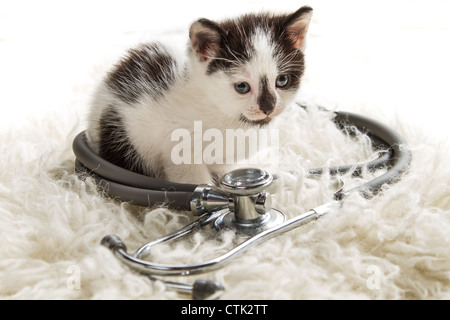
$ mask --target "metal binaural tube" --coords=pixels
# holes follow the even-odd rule
[[[212,271],[222,267],[230,261],[232,257],[244,252],[250,245],[268,240],[278,235],[282,234],[318,218],[328,212],[334,201],[320,206],[305,213],[278,225],[261,232],[255,235],[224,254],[214,259],[202,263],[187,265],[166,265],[153,263],[140,259],[141,255],[148,254],[151,246],[161,242],[176,238],[197,229],[197,227],[213,221],[220,213],[206,214],[188,227],[182,232],[176,232],[163,238],[162,240],[157,240],[142,247],[138,250],[134,257],[129,255],[125,243],[116,235],[111,235],[105,236],[100,243],[110,249],[118,259],[133,269],[150,277],[150,279],[162,281],[166,286],[181,293],[191,294],[194,299],[202,300],[205,299],[214,299],[221,295],[224,290],[223,285],[215,281],[209,280],[196,280],[193,285],[165,280],[161,279],[155,276],[180,275],[189,275]]]
[[[132,268],[145,274],[165,276],[175,275],[191,275],[215,270],[223,266],[230,261],[231,258],[245,251],[250,245],[268,240],[275,236],[282,234],[318,218],[327,212],[335,202],[335,200],[289,220],[283,223],[263,231],[248,239],[219,257],[198,264],[176,265],[170,265],[148,262],[132,256],[127,253],[125,245],[119,237],[114,235],[110,235],[103,238],[102,243],[110,248],[120,260]]]
[[[193,222],[187,225],[181,229],[167,235],[144,245],[138,249],[134,255],[134,257],[141,259],[149,255],[150,255],[150,251],[152,247],[160,243],[166,242],[170,240],[173,240],[192,233],[196,231],[202,227],[216,220],[220,216],[225,212],[220,210],[215,212],[207,213],[203,214],[203,215]]]

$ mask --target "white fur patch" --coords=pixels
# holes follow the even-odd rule
[[[252,45],[255,50],[255,56],[250,60],[249,65],[251,70],[255,73],[255,77],[259,79],[263,76],[267,76],[275,84],[275,79],[278,74],[277,66],[274,57],[275,49],[274,45],[271,40],[271,36],[265,31],[261,29],[257,29],[251,40]]]

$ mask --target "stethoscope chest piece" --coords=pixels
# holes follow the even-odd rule
[[[230,195],[229,211],[224,214],[214,221],[214,226],[217,230],[226,229],[230,229],[235,231],[238,237],[249,237],[285,222],[287,217],[281,212],[272,208],[271,194],[265,191],[271,184],[273,180],[272,175],[264,170],[252,168],[244,168],[235,170],[224,175],[220,180],[220,185],[221,189]]]

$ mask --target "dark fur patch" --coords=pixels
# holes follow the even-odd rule
[[[193,32],[193,28],[191,27],[189,38],[190,36],[192,46],[197,53],[202,57],[202,61],[205,61],[209,59],[209,56],[215,55],[216,50],[220,49],[220,44],[222,36],[220,27],[214,22],[207,19],[198,19],[196,26],[201,25],[203,29],[199,30],[194,27],[195,32]]]
[[[176,62],[172,56],[166,52],[160,44],[153,43],[143,44],[137,47],[128,51],[128,55],[120,61],[112,71],[107,75],[106,83],[116,96],[122,100],[129,103],[136,102],[142,94],[147,93],[151,95],[155,99],[161,96],[168,90],[175,80],[176,74],[175,70],[176,66]]]
[[[108,107],[103,113],[100,119],[100,144],[99,156],[112,163],[126,169],[139,173],[144,174],[144,169],[140,157],[127,136],[127,133],[124,127],[123,120],[114,107]]]
[[[289,75],[292,80],[284,89],[286,90],[298,88],[299,84],[304,68],[304,57],[302,52],[294,47],[294,43],[291,36],[286,31],[287,26],[303,12],[299,11],[292,15],[251,14],[245,15],[233,20],[227,20],[218,24],[221,29],[221,43],[215,59],[209,63],[207,73],[211,74],[220,70],[225,71],[232,69],[235,63],[245,63],[251,58],[254,52],[254,48],[249,40],[258,28],[264,31],[271,36],[276,49],[273,56],[279,61],[279,68],[284,73]]]
[[[282,46],[279,48],[281,57],[285,57],[287,59],[278,59],[278,69],[280,70],[280,74],[284,74],[288,76],[289,79],[287,85],[279,89],[288,91],[291,90],[296,91],[300,86],[300,81],[305,69],[304,54],[299,50],[290,50],[290,48]]]
[[[267,115],[268,115],[274,111],[276,102],[276,98],[269,90],[268,85],[268,81],[267,77],[262,77],[260,80],[260,94],[257,100],[257,102],[261,111],[262,111]]]

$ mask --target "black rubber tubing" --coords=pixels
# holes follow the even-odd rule
[[[101,188],[112,198],[125,202],[129,202],[135,205],[144,206],[166,205],[170,208],[180,210],[190,210],[190,200],[197,185],[176,183],[139,174],[113,164],[103,159],[94,153],[88,145],[85,132],[81,132],[75,138],[73,144],[73,150],[76,157],[75,165],[77,172],[86,173],[94,177]],[[335,113],[334,121],[342,130],[353,126],[363,133],[368,135],[372,140],[388,151],[378,158],[363,164],[341,166],[328,169],[331,174],[341,174],[349,171],[360,172],[364,167],[373,170],[383,167],[388,167],[387,172],[376,178],[355,188],[338,193],[335,198],[340,199],[352,192],[359,191],[368,197],[380,191],[383,185],[393,183],[399,180],[401,175],[409,166],[411,159],[411,154],[404,139],[393,130],[380,122],[361,115],[341,111]],[[309,170],[311,174],[322,174],[323,168]]]
[[[381,191],[383,185],[395,183],[400,179],[403,172],[409,167],[412,157],[411,153],[406,142],[398,133],[382,123],[376,120],[357,114],[346,112],[336,112],[336,117],[332,120],[342,128],[353,126],[363,133],[371,137],[372,141],[383,144],[387,147],[388,158],[380,162],[378,158],[367,163],[366,167],[371,170],[383,167],[383,166],[388,168],[387,172],[380,176],[352,189],[337,194],[336,198],[341,198],[346,195],[355,191],[360,192],[369,197]]]
[[[136,173],[118,166],[102,158],[92,151],[88,144],[84,131],[77,135],[73,142],[73,151],[76,156],[75,167],[77,172],[81,174],[87,173],[95,179],[100,187],[110,197],[123,202],[129,202],[135,205],[144,206],[152,206],[165,204],[172,208],[182,210],[190,210],[190,202],[192,194],[197,185],[193,184],[185,184],[177,183],[151,177]]]

